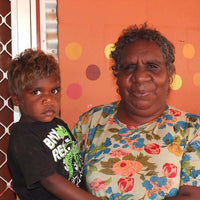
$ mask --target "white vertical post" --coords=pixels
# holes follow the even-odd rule
[[[36,1],[34,0],[12,0],[11,3],[11,22],[12,42],[12,57],[14,57],[27,48],[36,48],[37,46],[36,21]],[[14,121],[18,121],[20,117],[20,113],[18,107],[14,107]]]

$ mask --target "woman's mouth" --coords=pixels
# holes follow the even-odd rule
[[[145,97],[149,95],[151,93],[149,91],[141,90],[135,90],[137,91],[132,91],[132,95],[136,97]]]

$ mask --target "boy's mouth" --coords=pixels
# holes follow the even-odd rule
[[[47,110],[46,110],[41,114],[48,116],[50,116],[55,115],[55,111],[51,109]]]

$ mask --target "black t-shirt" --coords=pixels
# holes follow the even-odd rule
[[[8,163],[11,173],[13,181],[13,186],[18,195],[21,200],[54,200],[58,198],[49,193],[40,185],[39,181],[43,178],[47,177],[55,173],[57,173],[66,178],[78,186],[81,181],[82,173],[82,163],[75,140],[68,127],[61,119],[56,118],[50,122],[18,122],[13,125],[9,141],[8,152]]]

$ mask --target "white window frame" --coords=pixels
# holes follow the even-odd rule
[[[11,22],[12,42],[12,56],[13,58],[21,52],[27,48],[32,48],[36,49],[37,47],[37,42],[36,15],[36,0],[11,0]],[[19,108],[16,106],[14,106],[14,120],[15,122],[19,120],[20,116]]]

